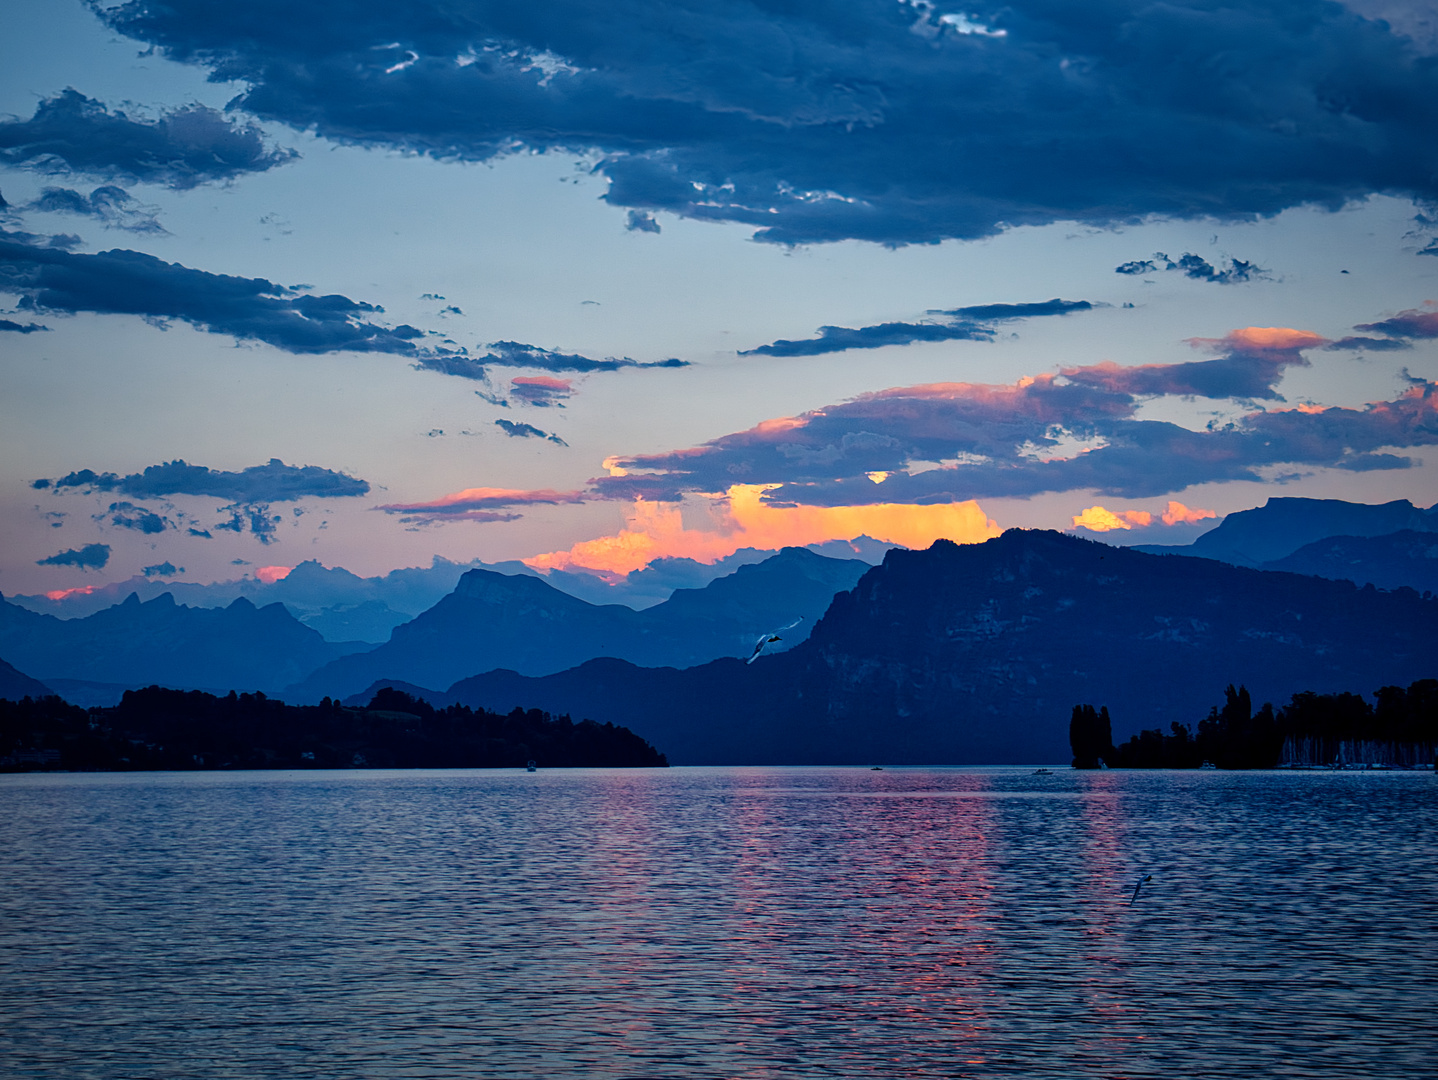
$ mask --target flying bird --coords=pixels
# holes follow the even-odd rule
[[[774,631],[761,635],[756,642],[753,651],[745,664],[752,664],[759,656],[768,644],[782,640],[778,632],[788,630],[796,626],[804,620],[802,616],[793,622]]]
[[[1143,884],[1152,880],[1152,874],[1148,874],[1138,880],[1135,886],[1134,891],[1128,906],[1131,906],[1138,897],[1140,891]]]

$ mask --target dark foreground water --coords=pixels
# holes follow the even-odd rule
[[[0,777],[0,1073],[7,1077],[121,1078],[636,1077],[1438,1077],[1438,782],[1432,774],[1032,773],[1028,770],[678,769],[642,771],[243,773]],[[1130,906],[1136,878],[1154,875]]]

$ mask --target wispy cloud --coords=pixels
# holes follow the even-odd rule
[[[996,303],[929,312],[931,322],[889,322],[854,329],[834,326],[821,326],[817,338],[795,340],[783,339],[749,350],[741,350],[739,355],[769,355],[779,357],[813,356],[848,350],[955,340],[992,341],[997,331],[990,323],[1041,316],[1060,315],[1092,309],[1094,305],[1087,301],[1068,301],[1056,299],[1037,303]]]
[[[530,424],[502,419],[497,419],[493,423],[502,430],[508,437],[537,438],[552,442],[562,446],[568,445],[562,438],[555,434],[546,432]]]
[[[586,501],[586,493],[579,491],[561,492],[549,489],[532,490],[479,487],[466,489],[425,502],[380,505],[374,508],[390,515],[402,515],[403,521],[423,524],[453,521],[469,521],[488,522],[517,520],[521,515],[514,511],[528,506],[578,504]]]

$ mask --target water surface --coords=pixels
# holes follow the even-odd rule
[[[1433,1020],[1438,998],[1438,781],[1427,773],[1085,773],[1020,770],[688,769],[659,770],[241,773],[5,776],[0,785],[0,1058],[5,1076],[85,1078],[672,1077],[1434,1077]],[[1131,904],[1135,880],[1154,875]]]

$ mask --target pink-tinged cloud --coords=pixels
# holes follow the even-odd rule
[[[104,586],[97,585],[84,586],[50,591],[45,593],[46,598],[52,601],[61,601],[73,596],[81,596],[88,595]]]
[[[1217,518],[1217,513],[1212,510],[1196,508],[1190,508],[1178,501],[1169,501],[1166,510],[1160,518],[1165,525],[1171,526],[1182,524],[1195,524],[1203,520]]]
[[[461,514],[469,512],[538,504],[549,505],[581,503],[585,501],[585,493],[578,491],[560,492],[549,489],[532,490],[481,487],[466,489],[426,502],[382,505],[374,508],[392,514],[426,513],[435,514]]]
[[[527,404],[538,407],[562,407],[564,401],[573,395],[573,380],[544,376],[516,377],[511,380],[511,396]]]
[[[522,515],[511,511],[524,506],[574,504],[586,502],[586,493],[578,491],[562,492],[546,489],[513,489],[483,487],[466,489],[426,502],[382,505],[374,508],[389,514],[403,515],[404,522],[425,524],[455,521],[485,522],[504,522],[518,520]]]
[[[293,568],[284,566],[266,566],[257,568],[255,575],[257,579],[266,584],[272,584],[285,578]]]
[[[939,383],[886,389],[797,415],[777,418],[688,449],[607,459],[609,474],[590,482],[597,498],[678,501],[687,493],[724,494],[733,484],[760,485],[765,503],[828,506],[927,504],[1089,489],[1109,497],[1152,498],[1204,483],[1263,480],[1263,470],[1275,466],[1360,470],[1409,468],[1412,460],[1380,448],[1431,445],[1438,435],[1430,420],[1433,385],[1418,380],[1401,398],[1360,408],[1302,406],[1299,411],[1255,408],[1231,422],[1196,431],[1170,422],[1138,419],[1139,406],[1155,396],[1196,396],[1250,403],[1275,398],[1285,368],[1309,363],[1302,350],[1322,346],[1327,339],[1309,331],[1280,327],[1248,327],[1199,344],[1226,351],[1213,360],[1125,368],[1108,362],[1026,377],[1012,384]]]

